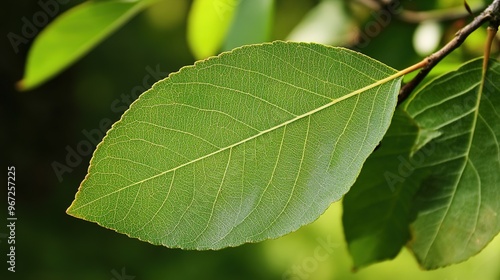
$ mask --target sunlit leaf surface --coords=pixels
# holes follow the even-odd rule
[[[340,199],[354,182],[365,160],[382,138],[388,128],[395,106],[401,78],[393,79],[394,70],[374,60],[353,51],[314,44],[277,42],[270,44],[246,46],[182,69],[156,84],[141,96],[112,128],[94,153],[88,173],[68,211],[72,215],[155,244],[188,249],[217,249],[281,236],[317,219],[331,203]]]
[[[79,5],[67,11],[63,14],[59,16],[37,36],[30,50],[23,79],[19,82],[18,87],[23,90],[30,89],[37,86],[51,78],[69,66],[88,52],[145,7],[157,0],[130,1],[120,0],[111,0],[109,1],[90,1]]]

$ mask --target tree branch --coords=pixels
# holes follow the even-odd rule
[[[462,7],[458,7],[454,8],[444,9],[432,11],[419,12],[408,10],[404,10],[398,15],[398,19],[410,23],[420,23],[424,21],[430,20],[442,22],[447,21],[452,21],[468,17],[470,15],[467,10]],[[484,9],[484,6],[480,6],[472,8],[472,12],[475,13],[479,12]]]
[[[409,82],[401,88],[398,97],[398,104],[404,101],[409,95],[427,75],[432,69],[438,63],[446,56],[461,45],[469,35],[483,24],[489,21],[493,23],[493,24],[500,21],[500,0],[494,0],[481,14],[474,18],[474,20],[456,33],[455,37],[441,49],[427,57],[424,61],[426,61],[426,66]]]
[[[403,9],[395,15],[398,19],[404,22],[413,23],[417,24],[428,20],[432,20],[441,22],[446,21],[451,21],[463,18],[470,16],[467,10],[460,6],[460,7],[449,8],[437,10],[429,11],[415,11]],[[371,0],[357,0],[355,1],[373,10],[382,10],[390,5],[395,1]],[[475,6],[472,10],[473,13],[477,13],[485,9],[485,5],[481,5],[479,6]]]

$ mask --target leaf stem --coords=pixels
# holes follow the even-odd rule
[[[487,40],[485,46],[484,52],[484,56],[482,70],[482,75],[484,79],[488,67],[488,63],[491,51],[491,47],[494,39],[498,30],[499,23],[497,22],[492,21],[488,27],[487,30],[488,34],[487,35]]]
[[[426,76],[432,69],[436,65],[445,57],[454,50],[460,46],[471,33],[479,28],[483,24],[488,21],[492,22],[494,24],[500,22],[500,0],[494,0],[481,14],[474,18],[474,20],[456,33],[455,37],[441,49],[426,58],[427,63],[417,75],[409,82],[401,88],[398,98],[398,104],[404,101]]]
[[[415,64],[400,71],[396,74],[399,74],[399,76],[405,75],[412,72],[423,68],[427,66],[428,62],[429,63],[427,59],[425,59]]]

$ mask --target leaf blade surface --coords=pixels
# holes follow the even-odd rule
[[[500,88],[498,84],[500,77],[500,63],[490,59],[490,66],[484,81],[481,75],[482,71],[482,60],[475,60],[465,64],[458,70],[441,76],[427,85],[405,104],[405,108],[420,126],[429,130],[438,132],[439,136],[425,144],[435,152],[426,157],[424,163],[418,168],[431,173],[424,181],[416,199],[418,216],[413,226],[414,239],[409,246],[425,269],[433,269],[466,260],[482,250],[500,230],[500,192],[498,187],[500,183],[500,147],[498,141],[500,137],[500,115],[498,111],[500,104]]]
[[[418,140],[419,128],[403,110],[396,110],[388,131],[385,135],[378,149],[372,153],[365,163],[360,175],[351,189],[343,198],[343,222],[344,232],[348,246],[349,252],[353,259],[354,270],[381,261],[395,258],[401,249],[410,240],[410,224],[415,219],[412,210],[413,197],[418,189],[422,176],[418,177],[413,174],[418,164],[411,159],[412,149]]]
[[[154,0],[133,1],[114,0],[110,1],[96,1],[86,2],[74,7],[58,17],[37,36],[29,52],[24,77],[19,83],[20,89],[25,90],[31,89],[50,79],[76,61],[84,55],[127,21],[148,5],[154,2]]]
[[[217,249],[281,236],[313,221],[348,190],[356,178],[363,163],[387,129],[395,106],[400,79],[386,79],[396,72],[384,65],[360,54],[344,49],[313,44],[276,42],[274,43],[242,47],[188,67],[158,83],[140,97],[113,127],[95,152],[87,175],[67,213],[155,244],[190,249]]]

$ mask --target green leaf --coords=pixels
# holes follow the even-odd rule
[[[418,168],[430,173],[423,183],[416,200],[418,216],[413,226],[413,239],[409,246],[425,269],[433,269],[466,260],[482,250],[500,230],[500,148],[499,144],[500,134],[500,87],[498,82],[500,78],[500,62],[491,60],[486,79],[482,79],[482,61],[478,59],[464,65],[456,71],[444,75],[431,82],[414,95],[405,105],[405,109],[421,128],[436,132],[422,149],[434,150],[422,162]]]
[[[245,45],[265,42],[269,40],[270,36],[273,19],[274,5],[274,0],[242,0],[236,10],[234,18],[232,22],[224,43],[223,50],[228,50]]]
[[[56,75],[83,56],[142,9],[154,1],[150,0],[144,1],[138,1],[114,0],[112,1],[91,1],[83,3],[67,11],[58,17],[41,32],[34,42],[29,52],[24,77],[18,84],[18,88],[22,90],[28,90],[38,86]]]
[[[387,130],[395,107],[401,74],[373,59],[349,50],[314,44],[277,42],[270,44],[245,46],[184,68],[156,84],[139,98],[113,127],[94,153],[88,173],[68,211],[70,215],[87,220],[154,244],[191,249],[215,249],[279,237],[315,220],[335,201],[339,200],[354,182],[364,162]]]
[[[217,53],[222,46],[225,37],[229,29],[236,7],[238,6],[239,0],[195,0],[192,5],[188,16],[187,35],[188,44],[193,54],[196,59],[204,59]]]
[[[397,110],[390,126],[379,147],[367,160],[356,182],[343,199],[343,221],[344,231],[349,251],[353,259],[355,269],[388,259],[394,258],[411,237],[409,227],[414,218],[411,208],[413,197],[419,186],[419,181],[413,176],[411,180],[406,180],[412,174],[417,163],[410,157],[412,150],[418,139],[419,129],[409,116],[403,110]]]

